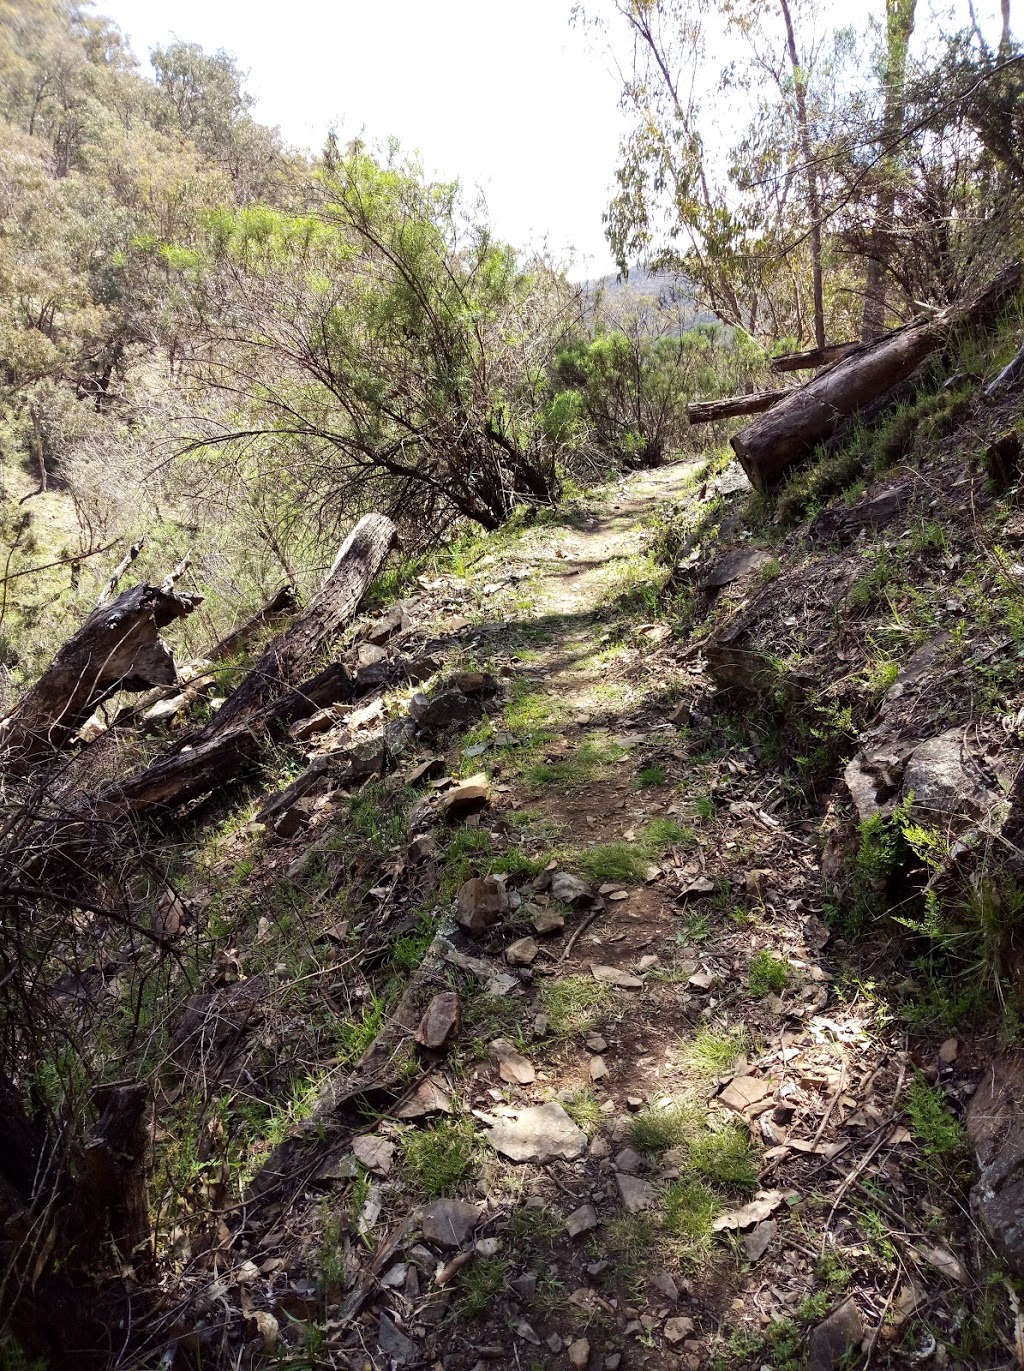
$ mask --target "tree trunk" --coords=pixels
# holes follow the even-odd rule
[[[687,406],[687,417],[690,424],[694,425],[728,418],[760,413],[771,408],[788,394],[788,390],[775,390],[747,395],[730,397],[714,401],[694,402]]]
[[[825,345],[821,236],[821,215],[817,174],[813,153],[807,109],[807,90],[805,74],[799,60],[790,9],[788,0],[780,0],[787,36],[787,45],[794,78],[794,89],[801,154],[805,168],[812,263],[812,277],[816,347],[822,349]]]
[[[80,630],[61,648],[48,668],[0,726],[0,771],[21,772],[65,747],[92,712],[118,690],[137,692],[154,685],[175,684],[177,677],[171,649],[160,636],[160,629],[192,612],[202,597],[178,594],[169,588],[139,585],[123,593],[113,604],[100,606],[90,614]]]
[[[861,345],[855,351],[778,402],[768,413],[732,437],[731,443],[752,483],[761,489],[821,440],[831,436],[843,420],[859,411],[911,375],[925,357],[942,347],[958,327],[976,328],[990,321],[1007,298],[1021,288],[1022,266],[1018,259],[1005,268],[973,302],[963,308],[945,311],[928,319],[919,319],[873,343]]]
[[[868,254],[861,336],[866,343],[880,337],[884,331],[886,303],[886,278],[893,234],[897,175],[899,160],[895,149],[904,120],[906,62],[909,43],[914,28],[916,0],[886,0],[887,42],[885,100],[882,129],[881,175]]]

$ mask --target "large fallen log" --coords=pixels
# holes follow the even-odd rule
[[[323,642],[336,634],[354,615],[372,580],[376,577],[397,537],[394,523],[384,515],[364,515],[342,545],[320,591],[286,632],[273,641],[219,712],[209,731],[221,732],[258,711],[266,703],[299,685],[308,675]]]
[[[92,799],[95,814],[105,820],[125,813],[139,816],[186,802],[248,772],[257,764],[265,741],[285,734],[291,723],[349,695],[352,684],[340,664],[330,664],[310,680],[305,678],[316,665],[325,644],[349,622],[384,563],[397,535],[394,524],[384,515],[367,515],[359,522],[342,545],[323,586],[289,628],[269,645],[240,685],[203,730],[178,741],[142,773],[110,785]]]
[[[152,686],[174,684],[177,678],[172,652],[159,634],[168,624],[191,613],[202,600],[199,596],[178,594],[167,581],[160,587],[142,584],[122,593],[112,604],[100,604],[71,639],[60,650],[41,677],[0,724],[0,771],[21,772],[64,748],[98,706],[119,691],[140,692]]]
[[[969,304],[915,320],[874,343],[863,344],[804,385],[791,391],[764,415],[732,437],[731,443],[750,481],[762,489],[818,443],[831,436],[844,420],[860,411],[912,374],[924,359],[944,346],[961,327],[972,330],[991,322],[1002,304],[1021,287],[1022,271],[1020,260],[1011,263]]]
[[[788,390],[776,390],[765,392],[758,392],[747,395],[729,397],[714,401],[700,401],[689,404],[687,408],[687,421],[692,425],[762,412],[771,408],[788,394]]]
[[[772,372],[781,373],[815,369],[832,364],[842,359],[860,346],[858,342],[850,341],[836,344],[828,344],[823,347],[780,355],[771,359],[770,365]]]

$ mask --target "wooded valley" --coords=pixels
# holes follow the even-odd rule
[[[0,0],[0,1369],[282,1367],[725,1371],[1024,1366],[1024,492],[1024,55],[1008,0],[992,11],[881,0],[850,17],[817,0],[587,0],[566,33],[618,72],[627,122],[603,225],[619,276],[580,282],[574,262],[500,239],[473,188],[433,178],[410,149],[328,129],[314,154],[261,123],[236,58],[183,40],[135,54],[113,21],[72,0]]]

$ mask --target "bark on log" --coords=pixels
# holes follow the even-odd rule
[[[976,328],[990,321],[1002,303],[1021,286],[1022,266],[1018,260],[1003,270],[973,302],[963,308],[946,310],[926,320],[917,319],[874,343],[860,345],[845,357],[776,404],[768,413],[732,437],[731,443],[750,481],[761,489],[822,440],[831,436],[843,421],[910,376],[926,357],[941,348],[959,327]]]
[[[75,1182],[68,1235],[83,1266],[94,1271],[116,1271],[129,1264],[139,1273],[148,1271],[152,1264],[151,1236],[146,1179],[149,1144],[146,1116],[150,1090],[146,1082],[121,1082],[98,1087],[94,1099],[101,1113],[84,1147],[81,1171]]]
[[[1014,357],[985,389],[986,398],[996,394],[1002,389],[1009,386],[1024,374],[1024,347],[1023,345]]]
[[[829,365],[841,360],[861,345],[856,341],[828,344],[823,347],[781,355],[770,360],[771,371],[778,373],[785,373],[802,370],[810,370]]]
[[[160,630],[178,618],[186,617],[201,601],[201,597],[179,594],[170,589],[142,584],[122,593],[112,604],[99,607],[91,613],[79,631],[61,648],[44,674],[0,724],[0,770],[22,771],[64,747],[96,708],[119,690],[142,691],[153,685],[174,684],[176,672],[171,650],[160,636]]]
[[[694,402],[688,405],[687,412],[688,421],[692,425],[762,412],[771,408],[790,393],[786,389],[764,392],[757,392],[749,395],[729,397],[715,401]]]
[[[93,798],[91,807],[97,819],[108,820],[129,814],[140,816],[179,805],[250,773],[259,763],[265,740],[284,736],[291,724],[329,705],[351,697],[352,681],[341,663],[332,663],[323,673],[221,732],[217,730],[218,715],[203,733],[177,745],[140,774],[110,785]]]

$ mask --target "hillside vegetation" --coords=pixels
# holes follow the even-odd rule
[[[1024,841],[1022,72],[1007,2],[991,42],[973,14],[916,44],[914,0],[891,0],[865,28],[834,30],[813,7],[611,2],[576,22],[631,46],[622,99],[639,124],[625,144],[606,229],[624,267],[644,266],[637,290],[575,287],[561,264],[499,241],[456,184],[435,184],[396,146],[326,140],[312,157],[257,123],[236,62],[182,41],[155,53],[145,76],[115,28],[85,7],[21,0],[0,8],[0,523],[4,545],[0,607],[0,1369],[281,1367],[727,1371],[1012,1366],[1021,1363]],[[712,400],[738,417],[708,422],[687,407]],[[727,70],[712,61],[720,29],[731,36]]]

